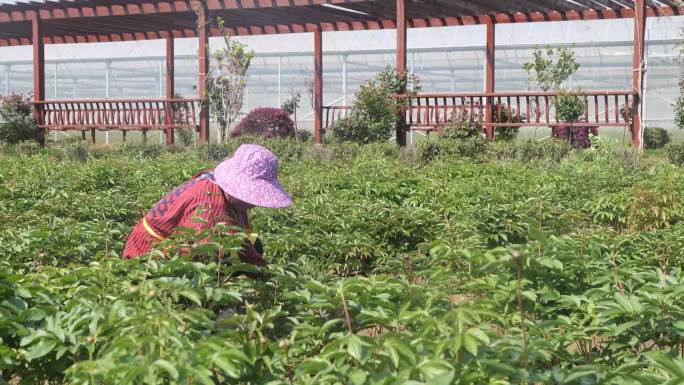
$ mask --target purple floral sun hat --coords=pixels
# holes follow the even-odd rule
[[[252,144],[243,144],[236,151],[232,157],[220,163],[214,170],[214,175],[216,182],[225,193],[244,202],[260,207],[279,208],[290,206],[292,202],[291,198],[277,179],[278,171],[278,157],[264,147]]]

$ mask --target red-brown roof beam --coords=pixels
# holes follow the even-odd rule
[[[27,22],[36,11],[46,24],[44,43],[49,44],[157,39],[171,34],[175,37],[195,37],[191,1],[168,1],[133,3],[123,0],[103,2],[91,0],[78,0],[69,2],[35,3],[0,6],[0,27],[5,23]],[[322,31],[336,31],[382,29],[394,29],[395,25],[391,9],[381,3],[369,3],[365,0],[208,0],[208,7],[216,15],[237,13],[239,20],[256,20],[253,24],[227,23],[229,32],[239,35],[274,34],[311,32],[320,27]],[[503,13],[482,16],[464,15],[464,11],[470,11],[483,8],[472,3],[460,2],[458,7],[426,5],[410,14],[409,26],[415,28],[483,24],[491,15],[495,23],[504,23],[631,18],[635,14],[632,8],[607,9],[563,10],[549,12]],[[16,36],[22,30],[12,26],[4,39],[0,30],[0,46],[31,44],[30,36]],[[648,17],[684,15],[684,7],[668,7],[647,7]],[[367,13],[357,15],[333,8],[310,7],[324,3],[347,5],[349,9]],[[147,17],[142,15],[157,16],[145,23],[137,21],[128,21],[127,17]],[[517,0],[518,7],[531,7],[535,0]],[[69,26],[69,19],[83,18],[76,24]],[[210,33],[215,37],[221,33],[213,28]],[[492,6],[499,10],[503,3],[497,2]],[[50,25],[59,20],[66,24]],[[478,8],[459,8],[465,5]],[[238,14],[245,11],[247,16]]]

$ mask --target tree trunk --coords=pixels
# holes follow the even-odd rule
[[[295,137],[295,141],[298,142],[299,138],[298,132],[297,115],[297,109],[295,106],[293,116],[294,114],[294,125]]]

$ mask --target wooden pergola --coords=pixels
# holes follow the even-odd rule
[[[396,68],[401,74],[407,71],[407,28],[486,24],[486,57],[485,86],[483,91],[465,94],[420,94],[414,98],[397,128],[397,143],[405,146],[407,129],[431,129],[466,110],[479,114],[488,138],[493,138],[495,127],[501,126],[501,111],[521,117],[519,126],[562,125],[553,115],[549,100],[555,94],[521,92],[495,93],[494,65],[496,24],[556,21],[634,18],[633,82],[631,90],[593,92],[581,94],[585,101],[585,118],[574,125],[627,126],[631,128],[633,145],[640,146],[640,110],[643,88],[644,36],[646,17],[684,15],[684,8],[676,6],[677,0],[203,0],[141,0],[54,0],[0,5],[0,46],[33,45],[35,115],[40,127],[47,129],[91,131],[93,138],[96,129],[146,130],[153,129],[167,130],[167,144],[173,144],[173,129],[192,126],[199,130],[200,143],[209,141],[209,113],[203,90],[209,66],[207,50],[209,36],[219,36],[220,32],[213,20],[222,17],[229,32],[236,36],[311,32],[314,36],[314,140],[322,144],[324,129],[346,109],[323,105],[323,75],[322,46],[323,32],[380,29],[397,29]],[[93,42],[109,42],[148,39],[166,39],[166,98],[139,100],[45,100],[44,45]],[[198,97],[194,99],[174,99],[174,38],[198,37],[199,41],[199,59]]]

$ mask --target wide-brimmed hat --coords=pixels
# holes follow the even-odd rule
[[[214,175],[216,182],[225,193],[244,202],[257,206],[271,208],[280,208],[289,206],[292,202],[291,198],[277,179],[278,171],[278,157],[262,146],[251,144],[242,144],[231,157],[219,164],[214,171]]]

